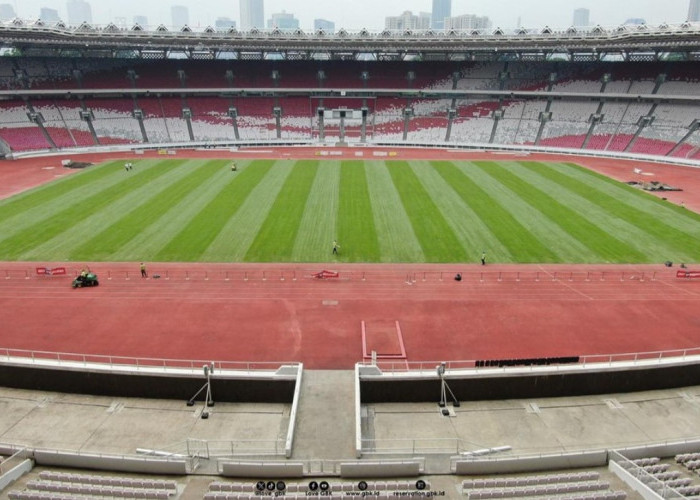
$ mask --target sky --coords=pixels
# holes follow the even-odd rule
[[[574,9],[581,7],[590,9],[590,23],[605,26],[618,26],[630,18],[644,18],[649,25],[657,25],[663,22],[680,23],[686,21],[689,0],[452,0],[452,15],[473,14],[490,17],[494,27],[513,28],[519,25],[528,28],[540,28],[547,26],[554,28],[566,28],[572,24]],[[273,13],[285,11],[294,14],[300,21],[301,29],[312,30],[314,18],[323,18],[337,23],[335,28],[379,30],[384,29],[384,17],[398,15],[407,10],[429,12],[432,8],[432,0],[265,0],[265,20]],[[145,15],[150,25],[164,24],[168,26],[172,24],[170,6],[176,4],[189,7],[190,25],[204,27],[212,25],[218,17],[228,17],[239,23],[239,0],[88,0],[92,7],[93,24],[106,24],[118,17],[126,18],[127,24],[132,23],[134,15]],[[42,6],[56,9],[62,19],[67,20],[66,0],[0,0],[13,5],[18,16],[25,19],[36,19]]]

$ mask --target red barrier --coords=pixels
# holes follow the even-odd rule
[[[691,279],[696,278],[700,278],[700,271],[694,271],[680,270],[678,271],[677,272],[677,278],[687,278]]]
[[[36,267],[36,275],[66,275],[67,271],[65,267],[50,268],[44,267]]]
[[[312,275],[315,278],[321,279],[334,278],[338,278],[339,276],[339,272],[326,270],[322,271]]]

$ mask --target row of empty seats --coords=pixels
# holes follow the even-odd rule
[[[697,72],[691,63],[658,64],[645,62],[611,63],[580,63],[576,64],[541,62],[441,62],[301,61],[243,61],[153,60],[93,58],[7,57],[0,60],[0,83],[6,86],[26,85],[32,88],[76,88],[79,84],[86,88],[152,87],[157,88],[210,88],[231,86],[242,87],[328,87],[361,88],[367,86],[382,88],[414,88],[451,89],[455,84],[453,74],[457,75],[456,87],[484,89],[494,88],[535,90],[547,88],[550,75],[556,75],[553,90],[575,92],[587,91],[598,92],[602,89],[602,76],[611,75],[605,89],[607,93],[622,92],[649,93],[653,91],[659,73],[667,76],[660,86],[675,94],[688,92],[683,86],[697,82]],[[323,78],[319,79],[318,71],[323,71]]]
[[[611,491],[609,482],[600,480],[600,473],[596,471],[579,471],[579,472],[510,476],[499,476],[464,480],[461,485],[463,494],[470,499],[496,499],[536,497],[541,498],[600,499],[613,500],[626,498],[626,493],[622,491]]]
[[[15,500],[52,498],[56,500],[98,498],[165,499],[176,496],[178,492],[178,485],[175,481],[150,478],[139,478],[101,475],[77,474],[52,471],[41,471],[38,479],[28,481],[23,490],[14,490],[9,492],[8,497]]]
[[[683,474],[677,470],[671,470],[671,464],[667,463],[662,463],[660,458],[656,457],[647,457],[629,461],[641,470],[652,476],[657,480],[663,482],[665,487],[672,488],[678,493],[686,497],[692,498],[700,493],[700,485],[694,484],[694,479],[690,477],[683,477]],[[700,469],[700,453],[687,453],[674,456],[676,463],[685,467],[691,472],[696,463]]]
[[[689,453],[679,454],[675,456],[675,461],[680,464],[684,464],[687,462],[693,461],[700,460],[700,452],[692,452],[694,453]]]
[[[558,496],[556,500],[625,500],[627,497],[627,493],[623,491],[606,491],[604,492],[599,492],[583,494]]]
[[[170,490],[177,490],[177,482],[171,480],[167,480],[148,478],[139,478],[112,476],[81,474],[68,473],[53,471],[43,471],[38,475],[41,479],[49,481],[60,481],[78,483],[130,487],[133,488],[146,488]]]
[[[584,472],[553,474],[548,474],[527,476],[479,478],[463,481],[462,485],[462,489],[479,488],[507,487],[516,486],[524,486],[546,484],[551,484],[563,482],[574,482],[599,480],[600,474],[595,471],[582,471]]]
[[[496,488],[478,488],[465,490],[465,493],[469,499],[492,499],[513,498],[537,496],[558,495],[572,493],[598,491],[609,490],[611,484],[606,481],[578,481],[580,482],[562,483],[544,484],[525,486],[516,486]]]
[[[29,481],[26,486],[28,490],[35,490],[51,492],[70,493],[95,497],[110,497],[130,498],[153,499],[166,499],[175,493],[171,490],[147,489],[147,488],[108,486],[60,481],[56,482],[41,480],[36,481]]]

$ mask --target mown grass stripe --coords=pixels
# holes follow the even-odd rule
[[[511,261],[512,257],[505,247],[498,241],[490,230],[449,183],[436,170],[432,162],[424,161],[412,161],[411,165],[415,173],[451,227],[472,262],[478,262],[483,251],[487,251],[491,261],[500,262]]]
[[[156,254],[154,260],[173,261],[197,261],[216,238],[229,218],[238,210],[252,190],[260,181],[274,164],[274,160],[258,160],[240,172],[232,173],[225,187],[168,243]]]
[[[609,211],[604,209],[595,203],[584,198],[542,175],[528,169],[520,163],[503,163],[504,168],[525,182],[536,187],[566,206],[577,214],[585,214],[585,218],[592,224],[602,229],[625,245],[637,252],[647,257],[656,251],[655,244],[663,245],[663,241],[649,241],[648,234]]]
[[[560,173],[576,179],[597,190],[605,193],[643,212],[666,225],[687,233],[696,238],[700,237],[700,232],[697,225],[700,220],[700,214],[668,202],[646,192],[573,163],[561,163],[566,167],[559,170]]]
[[[408,216],[402,206],[400,197],[392,181],[385,162],[371,161],[366,163],[365,169],[368,182],[368,188],[376,230],[379,238],[380,258],[382,262],[422,262],[425,258]]]
[[[407,162],[402,161],[387,162],[387,167],[401,199],[403,205],[428,262],[464,262],[467,258],[466,252],[459,242],[453,231]]]
[[[296,262],[321,262],[329,260],[332,252],[331,245],[333,239],[337,237],[337,222],[339,195],[341,179],[340,169],[340,161],[324,161],[320,165],[306,203],[292,253],[291,259]]]
[[[63,192],[56,192],[54,196],[37,200],[37,205],[30,207],[0,221],[0,240],[17,233],[40,220],[47,218],[62,210],[73,203],[78,199],[95,190],[103,190],[124,180],[126,173],[123,168],[119,169],[118,165],[106,164],[105,165],[91,167],[99,170],[105,168],[116,174],[105,176],[74,189]],[[142,165],[140,169],[151,167],[157,162],[153,160]],[[82,172],[70,176],[83,176]],[[0,212],[4,209],[0,208]]]
[[[59,260],[74,260],[72,254],[76,248],[83,245],[85,241],[91,239],[98,234],[128,213],[135,207],[141,204],[166,187],[185,175],[189,171],[189,166],[199,163],[194,160],[189,163],[183,163],[165,175],[146,183],[140,185],[112,202],[101,210],[80,221],[72,227],[70,231],[65,231],[49,239],[19,257],[25,260],[42,260],[54,254]],[[95,260],[104,260],[104,256],[96,256]],[[86,260],[94,260],[88,255]]]
[[[275,162],[260,181],[250,192],[235,213],[227,220],[219,234],[200,258],[205,261],[243,261],[245,255],[255,239],[286,180],[291,171],[292,162],[288,160],[280,160]],[[256,168],[252,164],[250,168]]]
[[[578,240],[596,255],[598,261],[609,262],[646,262],[646,255],[632,248],[609,233],[591,222],[583,215],[578,213],[567,205],[521,179],[496,162],[474,162],[482,170],[516,192],[528,203],[537,208],[540,212],[560,226],[563,230]]]
[[[64,232],[71,231],[74,226],[96,213],[104,209],[139,186],[145,185],[160,177],[168,174],[185,160],[172,160],[150,168],[134,171],[132,175],[128,175],[120,182],[105,189],[83,193],[84,197],[76,197],[75,201],[60,211],[27,227],[11,237],[0,242],[0,258],[6,260],[13,260],[54,237]]]
[[[293,167],[255,239],[245,255],[245,261],[264,262],[289,261],[290,259],[303,214],[303,210],[319,166],[319,162],[315,160],[303,160],[297,162]]]
[[[435,170],[452,188],[469,208],[474,218],[466,222],[472,227],[475,223],[483,224],[488,233],[484,235],[484,241],[475,243],[471,253],[483,251],[487,252],[489,261],[515,262],[556,262],[559,258],[552,249],[546,246],[530,231],[519,222],[516,217],[501,204],[502,200],[492,196],[452,163],[445,161],[431,162]]]
[[[692,256],[685,251],[696,246],[697,239],[684,232],[668,226],[659,220],[651,217],[645,212],[627,204],[603,192],[593,189],[588,185],[562,173],[553,166],[535,162],[519,162],[524,168],[574,194],[605,213],[608,220],[600,220],[605,227],[618,228],[617,235],[631,246],[646,254],[651,261],[657,261],[667,259],[671,256],[676,259],[686,260],[691,259],[697,260],[700,255],[696,251]],[[588,218],[593,221],[600,217],[591,209],[586,211]],[[612,219],[621,219],[626,225],[616,223]],[[700,230],[700,224],[695,224],[696,230]]]
[[[345,161],[341,163],[340,180],[339,205],[337,214],[338,240],[341,247],[337,258],[342,261],[359,262],[377,262],[380,258],[379,243],[373,215],[364,163],[360,161]],[[329,247],[329,252],[333,250]]]
[[[546,217],[538,210],[521,198],[519,194],[492,177],[472,163],[461,163],[453,163],[466,176],[487,194],[492,197],[528,231],[532,234],[539,243],[556,255],[559,262],[590,262],[597,261],[598,257],[579,241],[566,232],[558,225]],[[547,260],[543,258],[529,261],[530,262],[542,262]]]
[[[225,188],[230,180],[231,174],[229,169],[224,168],[218,170],[198,186],[194,186],[183,196],[172,205],[160,218],[148,225],[142,227],[140,232],[133,238],[127,242],[109,258],[113,261],[137,261],[149,260],[174,238],[205,206]],[[243,169],[246,162],[242,161],[237,163],[239,170]]]
[[[199,186],[228,163],[226,160],[199,162],[192,166],[182,167],[186,175],[178,180],[174,178],[172,183],[161,187],[158,191],[152,189],[150,198],[142,197],[132,210],[99,232],[72,251],[70,256],[70,260],[98,260],[107,259],[140,233],[142,229],[157,221],[174,205],[191,190]]]
[[[0,201],[0,222],[19,214],[24,214],[33,209],[63,195],[76,191],[89,189],[90,184],[101,181],[111,175],[116,175],[117,169],[111,168],[123,162],[109,162],[98,166],[92,166],[80,172],[72,174],[49,183],[37,187]]]

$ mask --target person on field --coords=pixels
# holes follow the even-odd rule
[[[332,253],[335,255],[337,255],[339,251],[340,247],[335,239],[333,242],[332,249]]]
[[[481,264],[482,266],[486,264],[486,253],[484,252],[482,252],[481,259]]]
[[[140,268],[141,276],[142,278],[146,278],[148,277],[147,272],[146,265],[142,262],[141,261]]]

